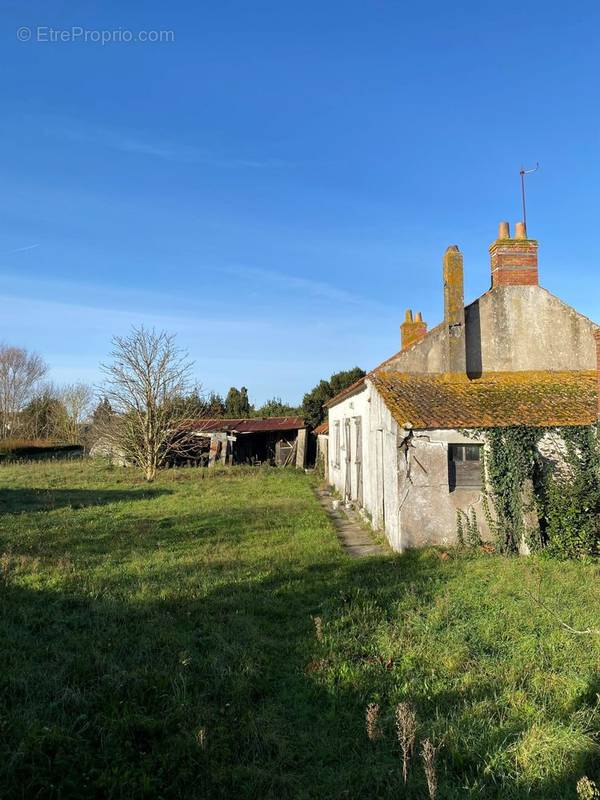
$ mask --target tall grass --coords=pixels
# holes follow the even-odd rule
[[[549,798],[574,798],[600,782],[600,649],[598,637],[573,635],[558,623],[556,615],[578,630],[598,627],[600,601],[597,565],[453,553],[443,561],[431,550],[357,560],[345,557],[304,473],[284,470],[230,469],[207,481],[194,469],[168,469],[150,488],[131,470],[83,462],[4,466],[0,471],[0,792],[1,798],[300,798],[427,798]],[[397,709],[401,707],[414,713],[416,730],[399,741]],[[402,740],[410,756],[404,786]]]

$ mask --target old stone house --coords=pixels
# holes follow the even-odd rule
[[[470,304],[464,305],[463,258],[457,246],[449,247],[443,257],[444,321],[430,331],[420,315],[408,311],[401,327],[401,350],[328,403],[328,479],[343,497],[362,507],[372,519],[373,526],[384,530],[394,549],[455,542],[457,531],[457,509],[466,513],[475,508],[485,532],[481,466],[483,441],[480,429],[520,425],[548,428],[594,424],[599,416],[600,327],[542,287],[538,280],[538,241],[528,238],[523,223],[518,223],[511,239],[508,223],[501,223],[498,238],[489,248],[491,259],[491,289]]]

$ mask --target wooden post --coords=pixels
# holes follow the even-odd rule
[[[319,452],[318,456],[320,461],[322,462],[325,482],[329,480],[328,467],[329,467],[328,460],[329,456],[328,451],[328,436],[324,435],[318,435],[318,446]]]
[[[215,433],[210,433],[210,441],[209,458],[208,467],[214,467],[218,452],[219,443]]]
[[[306,455],[307,433],[307,428],[302,428],[297,430],[297,438],[296,442],[297,446],[296,451],[296,467],[299,468],[304,469],[306,464]]]
[[[228,464],[227,463],[228,445],[228,441],[227,432],[219,434],[221,444],[220,459],[220,463],[224,465]]]

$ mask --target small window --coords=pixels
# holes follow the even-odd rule
[[[334,466],[338,469],[340,466],[340,451],[341,447],[340,436],[340,422],[336,421],[334,425]]]
[[[481,478],[481,467],[482,445],[474,444],[450,444],[448,448],[449,484],[450,492],[457,488],[481,488],[482,483]]]

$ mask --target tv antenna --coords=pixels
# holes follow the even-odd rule
[[[526,206],[525,183],[525,176],[532,173],[536,172],[539,168],[539,162],[537,162],[535,167],[531,169],[527,170],[522,166],[519,173],[521,181],[522,208],[523,212],[523,220],[525,231],[527,231],[526,212]]]

